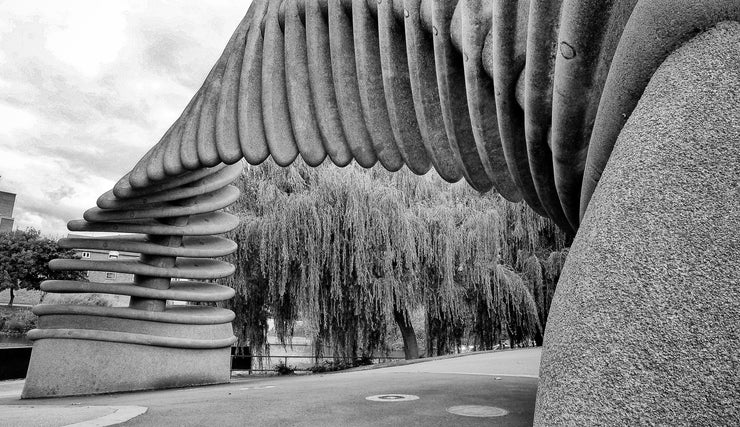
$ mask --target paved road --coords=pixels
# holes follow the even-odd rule
[[[240,378],[227,385],[100,396],[20,401],[18,397],[22,381],[0,383],[0,424],[24,426],[39,425],[57,426],[71,424],[86,420],[94,423],[82,425],[105,425],[131,418],[122,425],[131,426],[172,425],[195,426],[209,425],[302,426],[403,426],[415,425],[434,426],[497,426],[528,426],[532,425],[540,353],[539,349],[525,349],[471,355],[392,367],[316,375]],[[509,413],[496,417],[472,417],[453,414],[448,411],[450,407],[471,405],[500,408]],[[417,395],[417,400],[370,401],[365,398],[375,395]]]

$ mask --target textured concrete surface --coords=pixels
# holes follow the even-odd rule
[[[122,425],[163,426],[169,425],[192,426],[412,426],[531,426],[538,379],[530,377],[539,364],[540,348],[483,353],[426,361],[403,366],[315,375],[272,377],[259,376],[236,380],[226,385],[67,398],[28,400],[19,400],[22,381],[0,382],[0,425],[7,425],[2,421],[6,414],[13,414],[13,426],[61,426],[84,420],[93,421],[113,408],[146,409],[146,413],[130,420]],[[499,417],[481,418],[449,413],[451,407],[472,406],[503,409],[507,414]],[[385,394],[407,394],[418,396],[418,400],[381,402],[369,401],[367,397]],[[511,375],[490,375],[505,372]]]
[[[657,71],[619,139],[582,224],[560,280],[548,322],[541,366],[535,425],[736,425],[740,419],[740,260],[740,118],[740,23],[723,23],[689,41],[670,56]]]
[[[43,339],[35,342],[23,395],[24,398],[33,398],[92,394],[222,383],[228,382],[230,371],[229,348],[211,349],[181,349],[100,341],[67,339]]]

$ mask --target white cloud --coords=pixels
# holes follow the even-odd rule
[[[0,137],[11,138],[18,132],[31,132],[34,127],[38,122],[38,118],[30,111],[15,107],[4,102],[0,101],[0,117],[3,123],[0,127]]]
[[[53,2],[47,12],[52,12],[56,22],[51,28],[47,35],[46,44],[47,49],[59,59],[74,67],[86,77],[92,77],[97,76],[103,66],[111,63],[118,57],[119,53],[125,42],[125,34],[126,20],[122,9],[123,3],[113,2],[101,2],[97,0],[90,0],[84,1],[78,1]]]
[[[47,234],[64,235],[67,220],[78,218],[157,141],[182,110],[200,85],[247,9],[249,3],[238,0],[203,1],[67,0],[0,1],[0,87],[0,190],[17,193],[15,217],[18,228],[35,227]]]

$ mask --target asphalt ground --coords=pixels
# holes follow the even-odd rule
[[[190,426],[399,426],[532,426],[540,353],[540,349],[520,349],[467,355],[426,361],[399,366],[356,370],[316,375],[270,376],[251,376],[235,378],[232,383],[223,385],[96,396],[25,400],[19,399],[23,381],[0,382],[0,426],[60,426],[69,425],[96,426],[120,424],[126,426],[158,426],[167,425]],[[373,396],[385,396],[376,401],[366,399]],[[456,408],[467,415],[455,415]]]

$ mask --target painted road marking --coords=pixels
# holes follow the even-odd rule
[[[109,426],[125,422],[145,413],[148,409],[147,407],[135,406],[110,406],[102,408],[105,408],[115,409],[113,413],[91,420],[64,426],[67,427],[100,427]]]
[[[506,409],[491,406],[471,405],[460,405],[447,408],[447,412],[458,415],[470,417],[477,417],[481,418],[486,417],[499,417],[507,415],[509,413]]]
[[[0,398],[5,397],[16,397],[20,398],[21,392],[19,391],[9,391],[5,392],[0,392]]]
[[[366,400],[372,401],[383,402],[397,402],[418,400],[419,398],[418,396],[414,395],[392,393],[390,394],[375,395],[366,397]]]
[[[258,390],[275,388],[277,386],[271,385],[263,385],[265,386],[261,386],[245,387],[238,389],[240,390]]]
[[[417,373],[438,374],[461,375],[487,376],[498,377],[521,377],[538,379],[539,377],[538,375],[518,374],[504,374],[482,373],[460,372],[446,372],[424,371],[409,371],[403,373]]]

